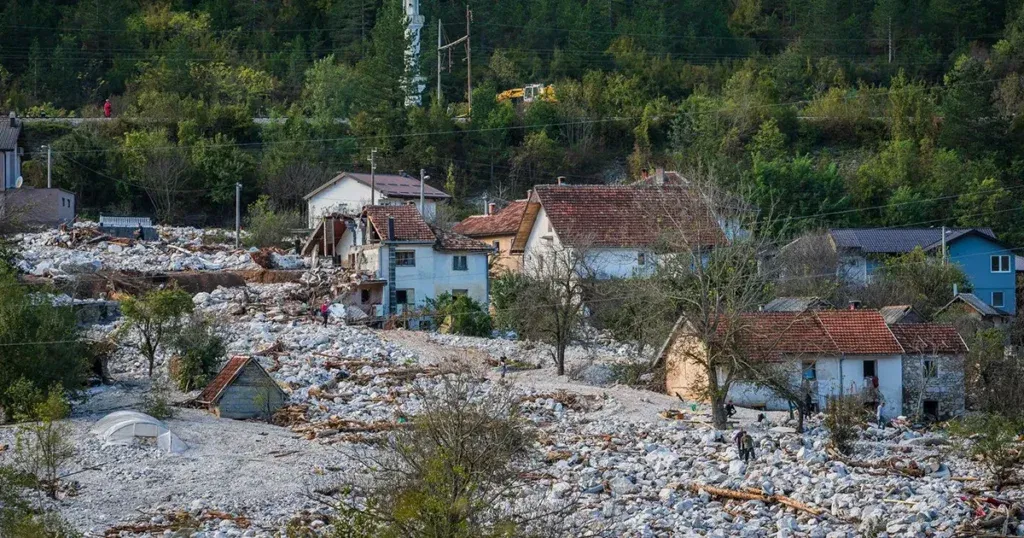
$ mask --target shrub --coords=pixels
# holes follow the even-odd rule
[[[217,367],[226,352],[225,340],[218,334],[218,329],[215,323],[207,317],[193,315],[171,342],[177,356],[171,361],[170,376],[179,390],[186,392],[204,387],[217,373]]]
[[[258,200],[248,206],[245,230],[247,234],[243,239],[245,246],[258,247],[283,246],[286,238],[292,229],[303,228],[304,224],[300,214],[296,211],[275,211],[271,209],[269,197],[261,196]]]
[[[826,410],[824,424],[830,433],[830,442],[834,448],[843,454],[850,454],[853,450],[857,435],[857,428],[862,422],[864,415],[864,409],[860,400],[854,396],[840,396],[830,400]]]
[[[157,419],[164,420],[173,416],[173,409],[170,400],[170,389],[166,381],[162,379],[157,379],[151,385],[150,390],[144,397],[142,402],[143,412]]]
[[[525,291],[529,282],[526,276],[519,273],[506,272],[491,280],[491,302],[495,311],[495,325],[502,330],[521,330],[520,316],[517,315],[516,310],[519,298]]]
[[[480,304],[467,296],[455,296],[446,292],[431,300],[427,300],[427,309],[433,312],[442,329],[442,332],[472,336],[490,336],[492,328],[492,322],[489,315]]]
[[[157,354],[167,341],[174,338],[180,329],[182,317],[192,312],[194,308],[191,295],[179,288],[168,288],[149,292],[140,298],[131,297],[123,302],[121,308],[127,322],[123,327],[126,335],[135,337],[127,342],[133,345],[148,360],[149,376],[152,377]]]
[[[34,418],[37,422],[20,427],[16,437],[15,459],[23,472],[35,478],[35,484],[51,498],[56,498],[59,487],[60,470],[74,457],[75,452],[71,437],[71,427],[59,421],[68,416],[70,409],[62,387],[57,385],[50,389],[46,399],[37,405],[33,411]]]
[[[997,488],[1012,480],[1022,459],[1022,448],[1016,437],[1024,424],[1021,419],[995,414],[983,414],[964,418],[951,424],[950,432],[955,436],[968,441],[965,445],[965,452],[984,463],[996,484]]]
[[[26,414],[28,400],[23,399],[33,394],[41,394],[51,386],[59,384],[69,390],[76,390],[82,386],[88,374],[87,352],[81,341],[74,314],[70,308],[54,306],[43,294],[32,294],[19,282],[10,268],[0,262],[0,408],[9,420],[12,416],[11,407],[15,408],[15,414]]]
[[[35,484],[35,478],[11,466],[0,466],[0,536],[7,538],[68,538],[80,536],[56,513],[40,511],[24,498],[23,490]]]

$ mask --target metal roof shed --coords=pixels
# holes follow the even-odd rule
[[[219,417],[237,419],[268,418],[286,403],[288,397],[261,365],[254,358],[246,356],[236,356],[231,358],[214,379],[197,398],[198,402],[205,405]]]

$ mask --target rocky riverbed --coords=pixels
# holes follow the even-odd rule
[[[398,331],[379,331],[334,320],[326,328],[295,311],[295,284],[253,286],[198,295],[193,302],[202,310],[222,318],[230,352],[254,355],[289,395],[290,420],[282,425],[219,419],[200,409],[182,409],[166,423],[190,448],[180,455],[168,455],[151,446],[106,446],[88,432],[89,426],[112,409],[137,408],[149,384],[143,359],[122,348],[109,365],[117,384],[93,389],[71,418],[78,455],[73,466],[78,493],[54,504],[74,526],[94,537],[119,524],[124,536],[161,534],[175,518],[189,518],[193,536],[273,536],[295,520],[312,529],[329,529],[330,510],[309,494],[318,488],[343,482],[358,471],[342,448],[387,433],[387,427],[351,434],[337,424],[387,425],[420,411],[413,384],[429,384],[455,364],[481,379],[484,389],[507,381],[522,396],[524,416],[538,429],[537,468],[522,495],[543,496],[552,505],[572,503],[566,522],[577,536],[677,537],[950,537],[964,535],[964,526],[999,508],[976,500],[984,497],[1020,503],[1021,490],[988,491],[980,466],[954,454],[941,434],[898,428],[861,430],[856,452],[847,460],[827,451],[827,433],[814,418],[803,435],[789,430],[785,413],[767,413],[767,421],[758,425],[755,410],[740,410],[739,420],[756,438],[756,458],[748,464],[741,461],[728,432],[716,432],[707,423],[707,411],[660,394],[617,385],[605,378],[596,386],[583,377],[557,378],[546,346],[503,339],[480,339]],[[570,349],[570,370],[634,359],[627,347],[608,342]],[[513,371],[502,381],[493,363],[500,355],[532,368]],[[97,339],[117,328],[117,322],[91,328]],[[0,429],[0,444],[13,442],[14,428]],[[1005,532],[1024,536],[1024,528],[1013,518]],[[720,492],[744,492],[749,498],[734,501]]]

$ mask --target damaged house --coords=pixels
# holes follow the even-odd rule
[[[897,324],[890,326],[878,311],[865,309],[788,312],[753,312],[740,315],[734,322],[742,325],[732,330],[724,319],[717,331],[723,342],[704,342],[685,326],[677,326],[663,347],[658,361],[666,367],[666,391],[690,399],[698,399],[700,387],[706,378],[697,357],[706,356],[708,345],[728,345],[745,360],[783,379],[789,391],[802,395],[800,400],[810,399],[813,409],[824,409],[830,397],[855,394],[871,409],[881,404],[884,418],[919,414],[936,418],[959,415],[964,411],[964,357],[968,348],[953,326],[931,323]],[[771,410],[789,410],[789,402],[774,391],[749,381],[733,382],[728,396],[736,405]],[[718,371],[721,380],[727,372]]]
[[[488,257],[494,249],[484,242],[428,225],[414,205],[395,206],[367,206],[358,217],[335,215],[324,218],[307,242],[303,250],[304,255],[324,254],[338,260],[345,269],[360,276],[358,287],[343,301],[349,306],[354,306],[375,317],[398,315],[424,308],[428,301],[444,293],[468,296],[487,308],[489,292]]]
[[[454,226],[453,231],[471,238],[480,240],[491,245],[494,250],[492,257],[492,269],[498,273],[505,271],[518,272],[522,269],[522,254],[512,252],[512,247],[527,205],[527,200],[517,200],[512,202],[504,208],[498,209],[494,203],[487,204],[487,209],[483,215],[472,215]]]
[[[376,174],[349,172],[342,172],[305,196],[310,229],[315,228],[325,216],[336,214],[358,216],[364,207],[370,205],[391,205],[422,204],[422,214],[428,219],[433,219],[436,214],[436,205],[451,198],[448,194],[426,184],[418,178],[411,177],[401,170],[396,174]]]

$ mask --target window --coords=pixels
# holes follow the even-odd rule
[[[923,370],[922,373],[924,378],[938,378],[938,366],[935,360],[931,359],[925,359],[922,366]]]
[[[495,253],[500,253],[500,242],[498,241],[492,241],[492,246],[495,251]]]
[[[641,252],[638,252],[637,257],[637,265],[641,266],[645,265],[646,261],[646,257],[645,253]]]
[[[863,360],[863,377],[867,378],[876,376],[876,360]]]
[[[415,267],[415,251],[395,251],[395,265],[398,267]]]
[[[396,304],[404,304],[406,305],[414,303],[414,290],[404,289],[402,290],[396,290]]]
[[[1010,255],[996,255],[991,257],[991,272],[996,273],[1006,273],[1010,272]]]
[[[922,405],[923,409],[923,415],[927,418],[934,420],[938,420],[939,416],[939,402],[935,400],[925,400]]]
[[[366,289],[362,289],[360,294],[361,302],[361,303],[365,304],[369,302],[370,300],[370,290]]]
[[[1004,292],[1000,291],[996,292],[992,292],[992,300],[991,305],[994,307],[1004,307]]]
[[[804,362],[802,366],[802,375],[803,379],[810,381],[814,381],[816,378],[816,363],[812,361]]]
[[[467,256],[463,255],[453,256],[453,271],[467,271],[468,267]]]
[[[468,296],[468,290],[466,289],[453,289],[451,293],[453,297]]]
[[[551,222],[549,220],[547,223],[547,233],[552,233],[553,231],[553,226]]]

